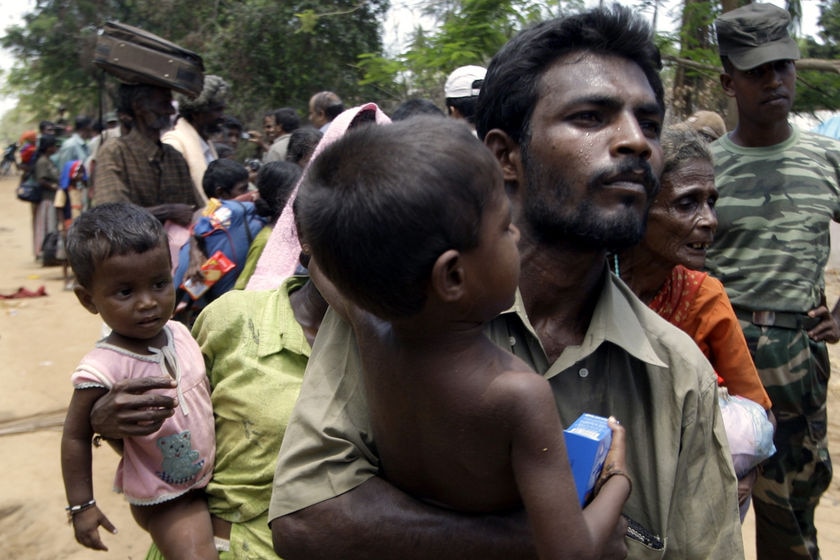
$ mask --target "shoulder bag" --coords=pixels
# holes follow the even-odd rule
[[[33,175],[32,174],[20,183],[16,190],[16,195],[19,200],[34,203],[39,203],[42,199],[42,188],[38,180]]]

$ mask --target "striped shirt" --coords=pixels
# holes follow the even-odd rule
[[[98,153],[95,171],[95,191],[93,195],[93,205],[109,202],[130,202],[143,207],[151,207],[168,203],[180,203],[197,206],[199,202],[196,198],[188,166],[182,155],[169,145],[153,141],[133,129],[127,136],[116,138],[102,145]]]
[[[831,220],[840,221],[840,141],[794,128],[789,139],[773,146],[754,148],[737,146],[726,135],[712,144],[717,186],[720,194],[717,204],[718,226],[714,242],[707,256],[706,266],[724,285],[734,307],[742,309],[805,312],[819,305],[824,288],[824,271],[830,251],[829,228]]]

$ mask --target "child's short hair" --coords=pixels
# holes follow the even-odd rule
[[[420,311],[425,303],[431,270],[438,257],[448,249],[467,251],[477,247],[483,212],[501,181],[498,164],[490,152],[462,122],[432,117],[418,117],[392,124],[364,126],[350,132],[326,148],[312,163],[303,180],[296,204],[301,236],[311,248],[313,257],[325,274],[343,294],[358,305],[383,318],[392,319],[411,315]]]
[[[221,188],[225,192],[229,192],[239,183],[243,181],[247,181],[249,177],[247,169],[240,163],[234,160],[227,158],[220,158],[209,163],[202,179],[202,187],[205,193],[209,197],[216,197],[217,188]]]
[[[90,288],[96,268],[102,261],[113,256],[134,253],[142,253],[160,246],[162,244],[168,248],[167,236],[159,220],[145,209],[133,204],[120,202],[102,204],[82,213],[74,222],[67,234],[66,247],[67,258],[79,284],[86,288]]]

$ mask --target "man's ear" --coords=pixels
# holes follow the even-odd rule
[[[85,288],[77,283],[74,287],[74,292],[77,298],[83,307],[93,314],[98,314],[98,311],[93,301],[90,291]]]
[[[732,86],[732,77],[727,73],[721,73],[719,77],[724,93],[729,97],[735,98],[735,94],[734,90]]]
[[[499,129],[492,129],[485,136],[484,142],[496,158],[502,169],[504,181],[508,184],[513,182],[518,183],[520,178],[521,166],[521,153],[519,145],[505,132]]]
[[[431,277],[431,288],[437,295],[440,300],[449,303],[458,301],[464,295],[464,271],[462,265],[460,252],[454,249],[450,249],[441,254],[436,260],[433,266]]]

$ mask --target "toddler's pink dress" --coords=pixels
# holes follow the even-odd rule
[[[72,376],[72,382],[76,390],[94,387],[109,388],[118,380],[174,374],[178,384],[177,389],[158,391],[178,398],[179,404],[174,415],[166,420],[159,431],[151,435],[125,438],[123,458],[119,464],[114,483],[115,491],[124,493],[130,503],[136,505],[152,505],[173,499],[195,488],[203,488],[210,479],[215,457],[215,436],[209,384],[200,350],[187,328],[181,323],[170,321],[164,327],[168,342],[161,350],[151,349],[152,354],[140,355],[101,341],[83,359]]]

